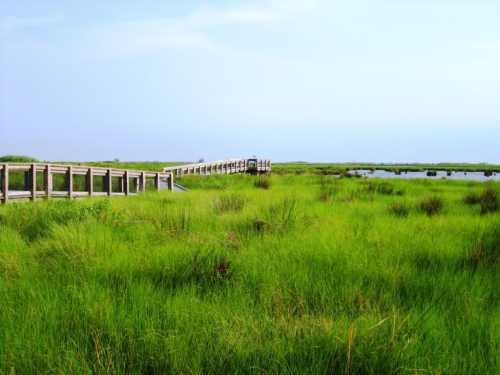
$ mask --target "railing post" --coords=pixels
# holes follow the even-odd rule
[[[146,190],[146,179],[145,172],[143,172],[141,173],[140,190],[141,192],[145,192]]]
[[[3,199],[3,203],[7,203],[8,199],[9,191],[9,168],[8,164],[4,164],[3,166],[2,175],[2,181]]]
[[[53,187],[52,176],[49,163],[47,164],[44,171],[44,178],[45,192],[48,200],[50,198],[52,191]]]
[[[174,189],[174,174],[172,173],[170,173],[170,175],[168,179],[168,189],[171,191],[175,190]]]
[[[93,196],[93,168],[89,168],[87,172],[87,190],[89,197]]]
[[[107,179],[106,190],[108,196],[111,196],[112,190],[112,170],[110,169],[108,169],[106,179]]]
[[[160,174],[161,173],[157,172],[155,178],[155,182],[156,190],[159,191],[160,191]]]
[[[30,172],[31,176],[31,200],[34,201],[36,200],[37,196],[37,180],[36,165],[32,163]]]
[[[67,175],[67,179],[68,197],[71,199],[73,196],[73,175],[72,166],[69,166],[68,168]]]
[[[129,195],[129,190],[130,192],[129,185],[129,173],[127,169],[123,177],[124,187],[124,191],[125,195]]]

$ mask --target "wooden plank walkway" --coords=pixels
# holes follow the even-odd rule
[[[178,176],[188,175],[192,174],[199,175],[227,174],[240,173],[266,173],[271,172],[272,166],[270,160],[260,159],[231,159],[227,160],[223,160],[219,161],[198,163],[164,168],[164,172],[171,172]]]

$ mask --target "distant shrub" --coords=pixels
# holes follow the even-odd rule
[[[444,203],[442,198],[437,196],[435,196],[426,199],[420,202],[418,206],[419,209],[424,212],[429,216],[432,216],[438,214],[443,209]]]
[[[24,163],[33,162],[37,162],[38,160],[34,158],[29,156],[17,155],[6,155],[0,157],[0,161],[1,163],[14,162]]]
[[[257,188],[265,189],[269,189],[271,186],[271,182],[269,178],[260,176],[260,177],[255,180],[254,185]]]
[[[480,198],[480,194],[479,194],[476,192],[470,192],[466,194],[463,199],[463,202],[468,205],[472,205],[479,204],[481,199]]]
[[[228,195],[223,195],[216,198],[213,203],[214,210],[219,214],[222,214],[228,212],[237,212],[242,210],[246,202],[245,198],[240,195],[236,194],[232,194]]]
[[[479,201],[481,208],[481,214],[485,214],[495,212],[499,210],[499,206],[500,206],[497,192],[493,189],[491,188],[487,188],[480,196],[480,201]]]
[[[436,177],[437,175],[437,171],[427,171],[426,174],[429,177]]]
[[[484,171],[484,175],[485,177],[489,177],[493,176],[493,171],[491,170],[486,170],[488,171]]]
[[[403,202],[393,202],[388,210],[394,215],[400,217],[407,217],[409,214],[410,210],[407,204]]]

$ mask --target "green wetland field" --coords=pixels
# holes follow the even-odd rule
[[[139,196],[8,204],[0,207],[0,373],[11,374],[256,374],[499,374],[500,366],[500,184],[463,181],[421,180],[384,180],[283,173],[266,177],[238,176],[185,177],[180,182],[191,190],[187,193],[149,192]]]

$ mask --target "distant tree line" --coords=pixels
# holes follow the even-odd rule
[[[29,156],[19,155],[3,155],[5,156],[0,156],[0,162],[4,163],[9,162],[18,162],[22,163],[33,162],[38,162],[38,160],[34,158]]]

